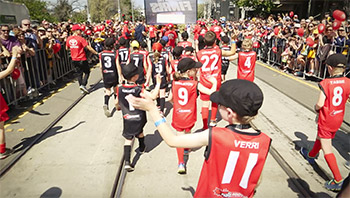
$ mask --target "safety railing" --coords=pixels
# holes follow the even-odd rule
[[[315,50],[309,47],[305,47],[305,51],[291,50],[291,53],[286,60],[283,55],[287,45],[287,40],[283,39],[278,40],[273,37],[270,39],[262,39],[255,42],[259,42],[259,47],[253,49],[257,52],[258,60],[268,63],[270,65],[278,67],[287,71],[293,71],[294,74],[301,77],[310,76],[320,79],[323,79],[329,76],[325,62],[328,56],[334,53],[340,53],[346,56],[348,61],[347,65],[348,65],[344,75],[350,78],[350,46],[341,46],[333,44],[327,44],[323,46],[318,46]]]
[[[0,90],[6,101],[8,105],[18,105],[19,101],[29,98],[37,97],[40,90],[53,84],[57,84],[55,83],[74,70],[74,68],[71,63],[70,54],[64,47],[60,47],[62,48],[55,54],[52,53],[44,49],[37,50],[34,56],[27,56],[24,54],[21,55],[20,63],[15,67],[19,70],[5,78],[0,80]],[[10,60],[10,59],[3,57],[0,66],[0,71],[6,68]]]

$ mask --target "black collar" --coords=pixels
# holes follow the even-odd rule
[[[249,124],[231,124],[227,126],[226,127],[226,128],[235,129],[247,129],[251,128],[251,125]]]

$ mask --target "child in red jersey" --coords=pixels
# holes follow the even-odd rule
[[[203,65],[200,71],[200,82],[208,88],[211,87],[211,83],[206,80],[210,77],[215,77],[217,80],[217,91],[221,85],[222,56],[233,56],[236,52],[236,44],[235,40],[237,36],[234,32],[232,35],[231,42],[231,50],[229,51],[222,50],[216,46],[216,35],[213,31],[209,31],[205,34],[204,38],[206,45],[206,47],[198,52],[197,55],[198,61],[200,61]],[[209,108],[210,104],[209,95],[201,94],[200,98],[202,101],[202,111],[203,129],[208,129]],[[211,103],[211,111],[210,126],[216,126],[216,115],[218,106],[214,103]]]
[[[184,48],[180,46],[176,46],[173,51],[173,59],[170,63],[171,67],[170,78],[170,80],[173,80],[173,75],[174,77],[175,72],[177,72],[177,67],[179,62],[182,57],[181,56],[183,52]]]
[[[246,80],[235,79],[229,80],[222,84],[220,90],[210,95],[210,100],[215,103],[219,104],[219,111],[223,120],[227,121],[230,124],[224,128],[220,127],[214,127],[199,133],[177,136],[175,135],[167,124],[165,118],[161,117],[156,107],[150,98],[148,93],[140,94],[145,98],[140,98],[130,97],[131,104],[136,108],[148,111],[164,141],[171,147],[192,148],[207,146],[205,158],[200,177],[194,197],[229,197],[233,195],[239,195],[239,197],[253,197],[254,191],[257,186],[268,152],[272,140],[265,134],[251,127],[250,122],[258,112],[263,103],[263,94],[260,88],[254,83]]]
[[[242,47],[243,51],[238,53],[238,62],[237,75],[237,79],[243,79],[248,80],[253,82],[254,81],[255,73],[256,53],[255,51],[252,51],[253,47],[253,43],[251,39],[244,39],[242,43]]]
[[[212,77],[208,80],[213,83],[211,89],[206,88],[201,84],[197,82],[196,75],[198,72],[198,68],[202,67],[202,64],[193,60],[190,58],[184,58],[179,61],[177,68],[177,71],[174,75],[174,80],[172,83],[172,94],[170,94],[169,99],[173,101],[173,119],[172,124],[173,128],[177,131],[177,135],[182,135],[185,133],[190,133],[193,126],[194,126],[197,119],[197,107],[196,102],[198,95],[198,90],[209,95],[216,90],[216,79]],[[186,169],[184,161],[184,148],[177,148],[178,160],[178,174],[186,174]]]
[[[343,121],[345,110],[346,101],[350,101],[349,94],[350,96],[350,79],[343,76],[345,70],[347,61],[345,56],[341,54],[332,54],[326,61],[327,66],[330,77],[320,82],[319,86],[321,90],[318,101],[315,106],[315,111],[318,112],[318,129],[317,138],[312,149],[309,153],[306,148],[301,148],[300,153],[312,164],[316,163],[314,159],[321,149],[323,150],[325,159],[334,176],[332,180],[326,182],[325,186],[328,190],[339,191],[341,188],[343,180],[338,167],[335,156],[332,151],[332,139],[334,138],[337,131],[340,127]]]
[[[7,149],[6,146],[5,133],[4,124],[9,118],[6,112],[9,109],[0,91],[0,160],[4,159],[10,155],[12,151],[11,149]],[[17,64],[17,58],[20,58],[21,50],[17,47],[13,47],[12,50],[12,56],[11,60],[6,69],[0,72],[0,79],[2,79],[6,77],[12,73],[14,69]],[[0,50],[2,46],[0,42]],[[1,64],[1,58],[0,60],[0,66]]]
[[[177,46],[182,46],[180,47],[186,48],[187,46],[191,46],[192,48],[192,43],[189,41],[187,41],[189,37],[188,33],[185,31],[183,32],[182,32],[181,36],[183,40],[183,41],[178,43]]]

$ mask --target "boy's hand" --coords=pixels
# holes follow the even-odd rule
[[[141,98],[138,98],[134,96],[130,96],[128,99],[128,102],[134,107],[141,110],[148,111],[152,110],[152,108],[157,108],[152,99],[151,94],[151,93],[147,91],[143,91],[141,94]]]

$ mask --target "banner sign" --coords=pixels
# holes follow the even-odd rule
[[[157,24],[159,25],[171,23],[176,24],[183,24],[196,23],[197,17],[197,0],[145,0],[145,6],[146,24]]]

